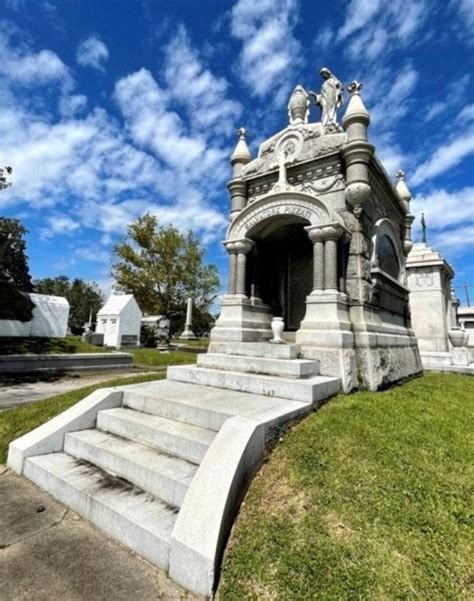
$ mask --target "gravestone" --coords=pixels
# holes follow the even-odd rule
[[[282,317],[286,325],[285,336],[300,345],[302,357],[319,359],[322,374],[340,377],[346,392],[361,386],[372,390],[420,372],[422,368],[416,338],[411,327],[405,271],[406,256],[412,246],[410,232],[413,217],[410,213],[410,195],[400,172],[394,187],[366,134],[371,118],[361,98],[361,83],[353,82],[348,89],[350,97],[340,126],[336,112],[343,102],[343,85],[328,69],[322,69],[323,84],[319,93],[308,92],[299,84],[294,90],[288,105],[289,125],[263,142],[255,159],[249,154],[246,129],[239,129],[237,145],[231,157],[232,177],[228,185],[231,199],[230,222],[224,244],[229,256],[229,284],[219,317],[211,334],[211,352],[215,345],[265,341],[271,338],[272,317]],[[308,120],[311,101],[321,108],[321,120],[314,122]]]

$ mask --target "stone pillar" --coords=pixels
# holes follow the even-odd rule
[[[189,298],[187,302],[187,309],[186,316],[185,329],[181,335],[179,339],[195,339],[196,337],[192,329],[192,302],[193,304],[192,298]]]
[[[234,252],[230,252],[230,263],[229,282],[228,293],[233,295],[236,294],[236,287],[237,265],[237,254]]]
[[[313,244],[313,292],[325,290],[338,291],[338,286],[337,271],[338,271],[337,242],[343,232],[343,227],[336,223],[322,226],[312,226],[305,228]]]
[[[325,288],[327,290],[337,291],[338,288],[337,283],[337,239],[329,238],[324,243],[325,268],[324,272]]]
[[[324,281],[324,271],[325,251],[324,242],[320,240],[315,240],[313,248],[313,290],[323,290],[325,282]]]
[[[235,288],[235,293],[237,296],[246,297],[245,289],[246,279],[246,262],[247,256],[254,244],[252,240],[244,239],[243,240],[239,240],[233,243],[234,245],[236,256],[236,265]]]

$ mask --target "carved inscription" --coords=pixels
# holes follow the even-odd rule
[[[431,273],[417,273],[416,276],[416,286],[420,288],[431,287],[433,284],[433,274]]]
[[[281,215],[292,215],[300,217],[307,220],[313,225],[325,223],[329,221],[329,215],[323,208],[309,203],[299,202],[292,203],[284,200],[278,202],[274,202],[270,204],[254,210],[240,221],[235,223],[236,227],[231,237],[236,238],[244,237],[249,230],[259,223],[269,218]]]

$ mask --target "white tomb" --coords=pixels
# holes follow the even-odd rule
[[[34,304],[32,320],[24,322],[16,320],[0,320],[0,336],[27,337],[53,337],[62,338],[66,337],[69,312],[70,307],[67,299],[63,297],[31,293],[29,297]]]
[[[142,313],[133,295],[129,294],[120,295],[118,294],[111,294],[104,306],[100,309],[97,315],[97,320],[96,333],[104,335],[104,346],[118,348],[125,346],[138,346],[140,343],[140,333]]]
[[[408,285],[410,292],[410,305],[412,325],[417,337],[423,366],[427,369],[441,369],[474,373],[474,368],[467,348],[468,336],[459,325],[456,312],[458,304],[452,285],[454,271],[447,261],[436,251],[423,242],[414,245],[407,258],[406,265]]]

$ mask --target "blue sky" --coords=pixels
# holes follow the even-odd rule
[[[474,284],[474,101],[473,96],[474,0],[334,0],[328,3],[311,0],[166,0],[0,0],[0,165],[13,165],[12,187],[0,193],[0,215],[20,217],[30,231],[27,245],[34,278],[64,274],[96,281],[106,289],[110,287],[111,249],[133,219],[150,210],[163,222],[194,229],[206,242],[208,259],[218,264],[225,289],[227,258],[220,244],[226,228],[229,202],[225,184],[230,175],[229,156],[235,144],[235,130],[242,125],[247,128],[253,154],[261,141],[286,125],[288,95],[298,82],[309,90],[320,87],[319,69],[326,65],[343,81],[362,80],[364,100],[373,118],[369,135],[390,175],[402,167],[413,195],[412,210],[416,216],[414,239],[419,241],[419,216],[425,211],[429,242],[451,262],[456,271],[456,285]]]

